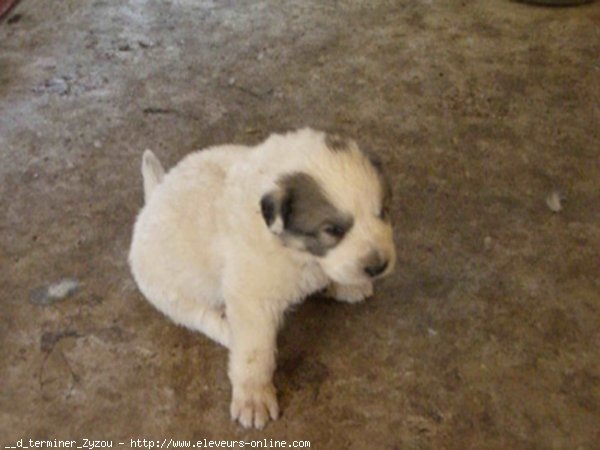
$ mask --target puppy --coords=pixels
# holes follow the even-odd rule
[[[272,376],[275,369],[276,337],[286,309],[325,287],[334,298],[349,302],[358,302],[373,294],[372,281],[392,272],[396,259],[392,229],[387,212],[389,196],[380,168],[359,149],[354,141],[310,129],[303,129],[289,134],[273,135],[256,147],[223,145],[190,154],[166,174],[157,158],[148,150],[143,154],[142,170],[146,202],[135,223],[129,259],[133,275],[142,293],[158,309],[177,323],[201,332],[229,349],[229,376],[232,386],[231,416],[245,427],[262,428],[269,419],[277,419],[279,412]]]

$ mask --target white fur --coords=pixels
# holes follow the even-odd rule
[[[150,195],[156,186],[161,182],[164,177],[164,170],[158,159],[149,149],[144,151],[142,161],[142,170],[144,186],[145,202],[147,203]]]
[[[309,128],[284,135],[274,135],[256,147],[225,145],[190,154],[165,175],[156,157],[149,150],[144,154],[143,169],[146,203],[135,223],[129,263],[139,288],[151,303],[177,323],[204,333],[230,350],[229,375],[233,388],[231,416],[245,427],[263,427],[267,421],[278,417],[278,406],[272,376],[275,369],[276,335],[286,309],[315,292],[332,285],[331,292],[336,298],[352,302],[361,300],[372,294],[372,281],[364,272],[361,261],[374,248],[390,260],[386,274],[394,268],[395,256],[391,225],[377,217],[380,208],[381,188],[375,169],[353,143],[350,150],[334,151],[326,147],[324,134]],[[284,246],[280,237],[283,224],[279,221],[269,228],[262,217],[260,205],[261,196],[277,187],[276,182],[281,175],[300,171],[310,174],[324,189],[332,204],[353,216],[354,226],[338,245],[321,258],[298,249],[292,244]]]

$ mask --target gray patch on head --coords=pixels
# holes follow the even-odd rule
[[[284,241],[299,240],[307,251],[317,256],[323,256],[340,242],[353,224],[353,217],[338,210],[327,197],[325,193],[317,181],[307,173],[297,172],[282,176],[278,183],[283,192],[283,196],[279,210],[283,221],[284,230],[283,237]]]
[[[349,149],[351,145],[351,140],[349,139],[334,133],[327,133],[325,136],[325,143],[327,147],[331,150],[336,151],[345,151]]]

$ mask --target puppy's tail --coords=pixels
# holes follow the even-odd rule
[[[160,162],[151,150],[146,149],[143,154],[141,172],[142,170],[145,202],[147,203],[153,191],[158,184],[160,184],[164,176],[164,170]]]

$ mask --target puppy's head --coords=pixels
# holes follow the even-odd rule
[[[353,141],[330,135],[322,135],[320,139],[306,150],[306,158],[299,170],[281,174],[276,181],[276,189],[267,192],[260,200],[261,211],[266,224],[282,241],[284,245],[314,256],[326,274],[334,281],[340,284],[357,284],[391,273],[396,259],[392,229],[388,214],[390,192],[379,165],[362,153]]]

